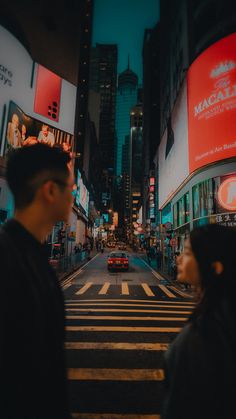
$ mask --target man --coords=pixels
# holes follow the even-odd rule
[[[64,307],[63,296],[55,273],[49,265],[45,249],[43,244],[57,221],[67,222],[71,210],[73,198],[72,193],[74,181],[72,174],[68,167],[70,156],[58,148],[52,148],[43,144],[37,144],[14,150],[9,157],[6,170],[6,177],[15,201],[15,216],[3,226],[0,232],[1,303],[0,308],[0,374],[1,380],[0,417],[6,419],[66,419],[70,418],[67,400],[65,356],[64,349]]]
[[[21,147],[22,143],[22,139],[21,134],[19,128],[19,118],[17,114],[15,113],[13,113],[11,122],[8,123],[7,133],[7,137],[8,143],[10,146],[14,148]]]
[[[42,129],[39,133],[38,138],[38,142],[46,144],[50,146],[53,146],[55,143],[55,138],[53,133],[49,131],[49,126],[45,124],[42,125]]]

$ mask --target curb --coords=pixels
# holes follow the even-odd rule
[[[152,269],[158,274],[163,277],[164,280],[168,281],[170,285],[174,286],[181,291],[184,292],[190,296],[192,296],[193,292],[194,291],[183,288],[183,286],[175,280],[171,279],[168,275],[169,274],[164,273],[161,271],[157,270],[157,268],[153,266],[148,264],[144,255],[139,255],[139,257],[145,261],[150,267]]]

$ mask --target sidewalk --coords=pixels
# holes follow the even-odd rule
[[[168,283],[170,285],[174,286],[180,290],[190,295],[191,297],[193,294],[193,290],[191,289],[185,289],[185,285],[180,283],[172,278],[167,273],[157,269],[156,262],[156,260],[151,260],[151,264],[148,263],[147,257],[145,252],[137,252],[138,256],[144,260],[149,266],[161,276],[162,276],[164,281]]]

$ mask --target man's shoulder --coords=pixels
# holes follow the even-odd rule
[[[0,247],[1,251],[4,251],[4,249],[8,250],[9,248],[13,247],[13,243],[9,233],[10,232],[6,231],[2,226],[0,229]]]

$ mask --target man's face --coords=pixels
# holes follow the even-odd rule
[[[43,125],[42,130],[44,136],[48,136],[48,126],[44,126]]]
[[[74,176],[71,170],[68,177],[63,183],[62,185],[58,184],[58,194],[57,199],[55,203],[55,210],[56,222],[58,221],[62,221],[67,222],[69,219],[71,213],[72,207],[74,201],[74,197],[73,193],[76,186],[74,180]]]
[[[19,119],[17,115],[15,114],[13,114],[12,119],[12,124],[17,128],[19,124]]]

